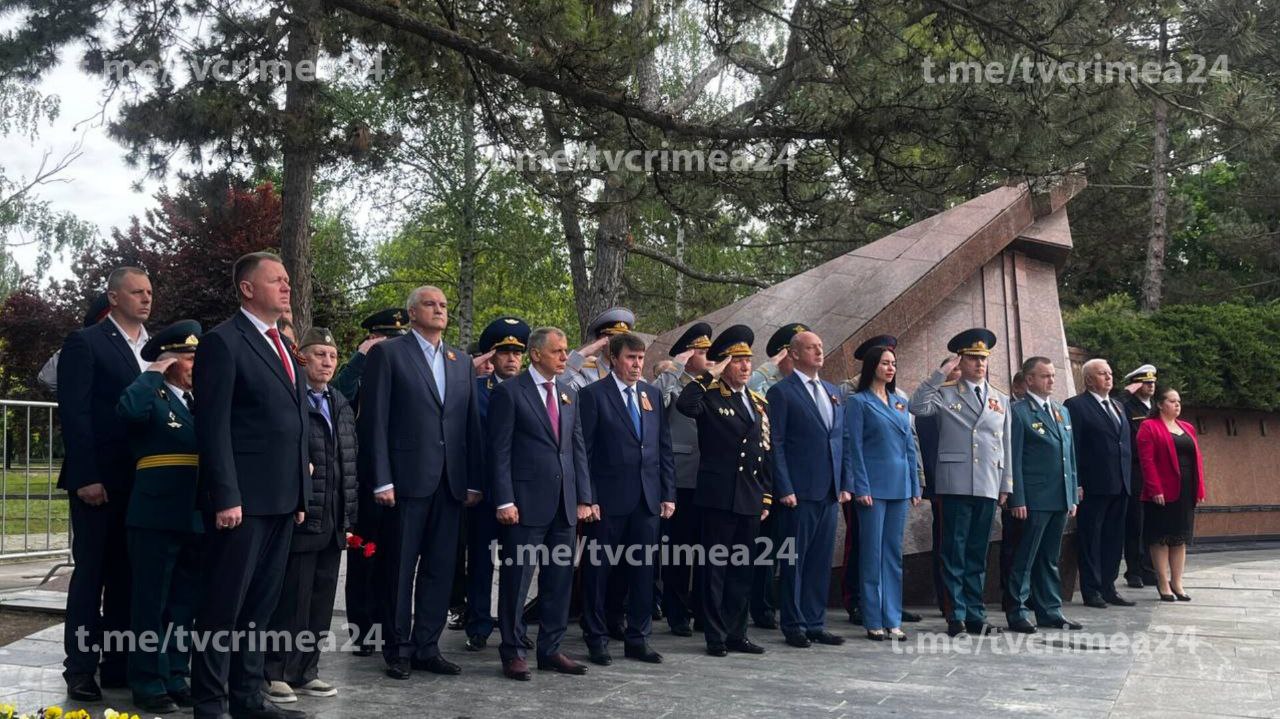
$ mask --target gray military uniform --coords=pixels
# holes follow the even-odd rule
[[[1012,493],[1011,423],[1010,402],[1007,395],[984,382],[981,402],[963,380],[944,384],[945,375],[940,371],[936,371],[919,386],[910,401],[910,413],[916,416],[936,416],[938,420],[938,447],[934,491],[938,494],[968,495],[996,499],[1000,493]]]
[[[667,415],[675,461],[676,488],[681,489],[692,489],[696,487],[699,459],[697,421],[677,411],[675,407],[675,401],[686,384],[694,379],[681,368],[665,372],[655,379],[655,384],[661,391],[664,410]]]
[[[588,385],[608,376],[611,370],[610,366],[603,361],[603,350],[597,358],[589,358],[583,355],[577,350],[571,350],[566,365],[566,369],[562,376],[562,380],[575,389],[580,391]]]

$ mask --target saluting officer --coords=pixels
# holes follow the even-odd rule
[[[938,416],[938,445],[934,492],[943,514],[942,561],[949,634],[997,634],[1000,630],[987,623],[982,596],[985,579],[987,550],[997,500],[1003,505],[1013,488],[1010,439],[1011,420],[1009,398],[987,381],[987,361],[996,342],[995,334],[984,328],[973,328],[954,336],[947,349],[956,355],[920,385],[910,400],[910,412],[916,416]],[[962,375],[956,383],[944,382],[946,375],[958,365]]]
[[[1136,588],[1157,585],[1156,578],[1147,545],[1143,540],[1143,507],[1141,501],[1132,501],[1132,497],[1140,496],[1143,483],[1141,465],[1136,451],[1133,451],[1130,501],[1126,510],[1126,523],[1124,547],[1125,570],[1124,576],[1129,587]],[[1125,386],[1119,400],[1129,420],[1131,446],[1136,448],[1138,428],[1150,414],[1157,381],[1157,368],[1150,364],[1144,364],[1124,376]]]
[[[701,529],[701,513],[694,501],[699,462],[697,421],[677,411],[676,400],[683,388],[707,368],[707,352],[711,345],[712,328],[707,322],[696,322],[669,349],[677,367],[658,376],[654,381],[662,393],[662,400],[671,436],[675,467],[676,503],[678,510],[673,516],[663,521],[662,533],[670,547],[693,547],[699,540]],[[692,636],[691,620],[701,629],[701,615],[700,600],[702,567],[682,557],[671,556],[662,569],[662,605],[672,633],[684,637]]]
[[[570,352],[563,379],[577,391],[592,383],[606,377],[612,372],[606,344],[613,335],[631,332],[635,324],[635,315],[631,310],[621,307],[613,307],[601,313],[588,325],[587,336],[592,338],[589,343],[578,349]]]
[[[736,324],[724,330],[713,342],[707,357],[717,362],[686,385],[677,400],[678,411],[697,420],[700,460],[694,503],[702,509],[702,545],[708,559],[704,571],[703,598],[704,630],[708,655],[722,657],[729,651],[760,654],[765,650],[747,639],[747,614],[752,566],[740,554],[750,555],[762,520],[768,516],[771,499],[770,438],[765,398],[745,387],[751,371],[753,332],[748,326]],[[716,556],[725,561],[709,561]]]
[[[191,627],[198,581],[200,536],[204,527],[197,508],[197,454],[193,412],[192,371],[201,330],[200,323],[185,319],[154,335],[142,348],[141,357],[152,364],[122,393],[116,411],[128,425],[129,444],[135,460],[134,491],[130,496],[125,520],[132,573],[131,629],[135,637],[152,636],[161,638],[164,646],[135,646],[128,659],[128,680],[135,705],[149,713],[170,713],[192,705],[189,684],[190,658],[176,634]]]
[[[466,610],[464,621],[467,638],[465,649],[478,652],[484,648],[496,625],[496,620],[490,612],[494,568],[491,543],[498,539],[499,529],[490,488],[484,487],[482,501],[466,510]],[[504,316],[495,319],[484,329],[477,343],[477,350],[483,355],[489,355],[493,370],[489,375],[476,377],[476,398],[482,426],[486,428],[490,394],[501,383],[518,375],[521,371],[530,332],[529,324],[517,317]]]

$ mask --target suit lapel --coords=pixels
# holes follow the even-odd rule
[[[526,370],[518,379],[522,392],[532,411],[536,415],[551,441],[555,444],[555,435],[550,423],[542,391],[535,383],[531,374]],[[560,413],[563,427],[563,412]]]
[[[618,416],[623,425],[629,429],[632,436],[639,440],[636,435],[634,426],[632,423],[629,411],[624,403],[616,382],[607,376],[608,383],[608,387],[605,393],[609,398],[608,401]],[[637,393],[640,387],[637,385]],[[635,401],[639,402],[638,396]],[[639,409],[638,403],[636,408]]]
[[[245,337],[247,342],[263,362],[267,364],[269,369],[284,385],[297,402],[298,394],[296,385],[291,385],[280,357],[274,348],[268,342],[266,337],[261,334],[253,324],[241,311],[237,311],[236,317],[236,325]],[[299,369],[295,366],[295,377]]]
[[[983,405],[966,382],[960,380],[957,384],[957,389],[963,398],[966,405],[980,417],[983,411]]]
[[[562,400],[562,397],[567,397],[567,386],[558,379],[554,382],[557,393],[555,400],[558,404],[559,435],[561,439],[561,445],[566,436],[571,436],[572,432],[572,417],[570,413],[577,409],[565,404]],[[549,418],[546,426],[550,427]],[[544,415],[546,414],[544,403]]]
[[[1055,437],[1061,438],[1060,428],[1053,414],[1053,407],[1052,400],[1049,401],[1050,408],[1047,414],[1043,409],[1038,400],[1029,399],[1023,401],[1033,402],[1033,417],[1045,426],[1047,426]]]
[[[464,355],[464,359],[458,359],[458,354],[442,340],[440,351],[444,353],[443,360],[445,371],[445,378],[446,396],[444,401],[447,402],[451,399],[457,399],[459,395],[459,387],[466,383],[466,369],[463,361],[470,361],[469,356]]]
[[[891,420],[895,427],[901,428],[902,420],[890,405],[896,401],[896,396],[888,396],[889,404],[884,403],[868,388],[865,401],[873,406],[874,410]]]
[[[825,424],[813,398],[811,389],[806,380],[802,380],[797,372],[793,371],[784,381],[790,385],[794,395],[798,398],[801,404],[807,406],[809,414],[818,422],[819,426],[824,426]]]
[[[168,403],[173,414],[178,417],[180,421],[188,424],[194,421],[194,417],[190,411],[179,397],[175,396],[166,384],[165,388]]]
[[[432,369],[427,361],[426,356],[413,330],[403,336],[406,338],[406,349],[411,355],[410,361],[419,369],[426,383],[429,393],[439,407],[443,407]],[[445,352],[445,346],[442,340],[440,351]],[[446,356],[446,379],[448,374],[447,367],[448,361]]]
[[[109,319],[105,319],[99,323],[106,335],[108,343],[115,347],[132,371],[134,377],[141,372],[137,358],[124,337],[114,322]]]

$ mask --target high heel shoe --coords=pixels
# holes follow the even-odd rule
[[[868,630],[866,633],[867,638],[874,641],[883,641],[887,638],[883,630]]]
[[[900,629],[895,629],[887,631],[887,638],[892,641],[907,641],[907,634]]]
[[[1173,593],[1177,600],[1178,601],[1188,602],[1191,601],[1191,596],[1181,592],[1175,591]]]
[[[1160,593],[1160,600],[1166,602],[1175,602],[1177,599],[1175,595],[1171,594],[1166,594]]]

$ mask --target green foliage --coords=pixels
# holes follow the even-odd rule
[[[1178,389],[1185,403],[1192,406],[1250,409],[1276,411],[1280,405],[1280,309],[1280,303],[1253,306],[1229,303],[1214,305],[1168,305],[1149,315],[1140,314],[1130,297],[1116,295],[1065,313],[1064,322],[1069,343],[1087,350],[1091,355],[1108,359],[1118,377],[1144,363],[1154,364],[1159,370],[1160,383]]]

